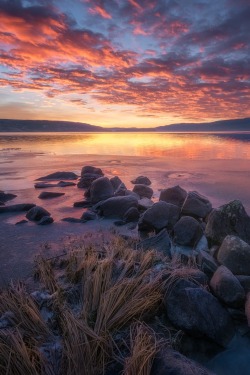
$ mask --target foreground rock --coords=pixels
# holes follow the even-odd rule
[[[42,207],[38,206],[35,206],[28,211],[26,215],[26,218],[31,221],[40,221],[43,217],[47,216],[46,217],[52,216],[51,215],[47,210]]]
[[[125,214],[129,209],[133,207],[137,208],[138,202],[138,201],[135,197],[131,195],[132,196],[122,196],[112,197],[96,205],[95,207],[98,211],[101,216],[112,218],[119,218],[123,219]]]
[[[153,196],[153,189],[152,189],[148,186],[141,184],[136,184],[133,189],[133,192],[139,195],[140,198],[144,198],[145,197],[149,199]]]
[[[164,298],[164,305],[165,305],[168,317],[174,326],[187,332],[195,336],[205,336],[220,345],[226,346],[235,334],[234,327],[228,312],[224,309],[216,298],[203,288],[198,286],[194,283],[183,279],[177,281]]]
[[[114,192],[113,186],[112,185],[110,181],[107,177],[99,177],[99,178],[92,182],[91,186],[90,187],[90,199],[93,204],[94,204],[107,199],[113,196]]]
[[[65,195],[65,193],[53,192],[43,192],[37,197],[40,199],[50,199],[58,197]]]
[[[81,171],[81,177],[77,185],[78,188],[88,188],[91,186],[92,182],[101,177],[104,175],[101,169],[91,166],[84,166]]]
[[[203,231],[201,226],[198,221],[193,218],[194,217],[184,216],[174,225],[174,240],[177,244],[191,246],[195,246],[201,238],[203,234]]]
[[[55,184],[53,183],[37,183],[33,186],[36,188],[47,188],[56,187],[60,187],[75,186],[76,184],[76,183],[68,181],[60,181],[60,182]]]
[[[36,179],[36,181],[56,180],[74,180],[78,178],[78,177],[75,173],[71,172],[66,172],[62,171],[64,172],[57,172],[41,177]]]
[[[235,200],[218,208],[213,210],[209,216],[205,232],[208,239],[213,243],[221,244],[224,239],[227,235],[236,235],[246,242],[250,244],[250,218],[247,214],[243,205],[239,200]]]
[[[146,210],[140,219],[138,224],[139,230],[144,231],[149,231],[154,230],[159,231],[164,228],[168,228],[170,229],[175,225],[179,218],[180,214],[180,210],[177,206],[161,201],[156,203],[150,208]]]
[[[130,183],[135,184],[140,184],[147,185],[147,186],[151,185],[151,182],[149,178],[145,176],[139,176],[134,179],[130,181],[132,182]]]
[[[159,200],[162,201],[173,204],[179,207],[182,207],[185,200],[187,196],[187,192],[178,185],[167,189],[162,190],[160,194]]]
[[[144,251],[149,250],[154,250],[158,251],[162,253],[166,256],[171,257],[171,251],[170,253],[171,246],[171,242],[168,233],[165,228],[163,230],[156,235],[155,235],[144,240],[140,242],[136,245],[136,249],[143,249]]]
[[[245,294],[244,290],[239,281],[232,273],[228,268],[224,266],[220,266],[216,271],[210,281],[210,286],[216,297],[217,297],[223,302],[229,306],[233,307],[237,307],[241,306],[245,298]]]
[[[182,208],[182,214],[184,215],[193,216],[199,218],[206,218],[206,216],[210,213],[212,209],[212,205],[208,199],[197,192],[195,191],[191,191],[193,192],[189,192],[185,201]]]
[[[15,198],[16,196],[17,198],[17,195],[9,193],[6,193],[2,191],[0,191],[0,202],[4,203]]]
[[[26,203],[24,204],[20,204],[12,205],[8,206],[0,207],[0,213],[17,212],[28,211],[37,205],[33,204],[30,204]]]
[[[221,245],[218,252],[217,258],[220,263],[228,268],[233,274],[238,275],[246,275],[250,276],[250,245],[249,245],[237,236],[228,235],[224,240]]]
[[[206,369],[199,364],[189,359],[180,353],[170,348],[161,349],[161,350],[156,356],[153,362],[152,368],[150,374],[151,375],[215,375],[214,373]]]

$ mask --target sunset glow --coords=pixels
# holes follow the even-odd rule
[[[221,0],[216,2],[205,0],[174,1],[168,0],[29,0],[0,0],[0,118],[62,120],[83,122],[101,126],[150,127],[181,122],[199,122],[250,116],[250,53],[249,34],[250,5],[248,0]]]

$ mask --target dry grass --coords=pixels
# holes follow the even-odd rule
[[[58,291],[58,286],[55,277],[54,271],[50,261],[45,259],[41,256],[37,256],[35,263],[36,271],[36,275],[49,291],[52,294]]]

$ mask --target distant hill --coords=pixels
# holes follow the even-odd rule
[[[174,124],[150,128],[137,128],[133,127],[129,128],[120,128],[116,127],[110,128],[106,128],[78,122],[60,121],[36,120],[22,120],[0,119],[0,132],[225,132],[250,131],[250,118],[245,118],[243,119],[236,119],[226,120],[204,123],[184,123]]]

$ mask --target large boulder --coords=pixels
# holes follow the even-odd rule
[[[250,276],[250,245],[238,237],[231,235],[226,236],[221,245],[218,252],[217,258],[220,263],[230,269],[233,274],[238,275],[246,275]]]
[[[171,203],[177,206],[182,207],[183,204],[187,196],[187,192],[178,185],[170,188],[164,189],[163,189],[160,194],[159,200],[162,201],[164,201],[168,203]]]
[[[164,297],[164,303],[168,317],[174,326],[185,331],[194,336],[204,336],[223,346],[227,346],[235,333],[234,327],[229,314],[222,306],[219,302],[213,295],[203,288],[192,282],[184,279],[179,279],[172,287],[168,289]]]
[[[17,204],[8,206],[0,207],[0,213],[18,212],[28,211],[32,208],[36,206],[35,204],[23,203],[25,204]]]
[[[180,353],[168,347],[166,348],[162,348],[157,354],[154,359],[151,370],[150,375],[215,375],[214,373],[206,369],[201,365],[186,357]]]
[[[135,184],[140,184],[147,185],[147,186],[151,185],[151,182],[149,178],[145,176],[139,176],[134,179],[130,181],[132,182],[130,183]]]
[[[184,215],[193,216],[199,218],[204,218],[210,213],[212,209],[212,205],[208,199],[197,192],[193,191],[188,193],[187,197],[182,207],[182,214]]]
[[[64,172],[57,172],[41,177],[37,178],[36,181],[57,180],[74,180],[78,178],[78,177],[75,173],[71,172],[66,172],[62,171]]]
[[[152,207],[146,210],[141,217],[138,224],[139,226],[139,230],[145,231],[149,231],[154,230],[159,231],[164,228],[172,229],[172,228],[178,220],[180,215],[180,208],[172,204],[161,201],[155,203]]]
[[[229,306],[234,307],[241,306],[245,298],[245,294],[244,290],[239,281],[228,268],[222,265],[216,271],[210,281],[210,286],[215,296],[223,302]]]
[[[26,218],[31,221],[40,221],[43,217],[47,216],[47,217],[52,215],[47,211],[47,210],[42,207],[38,206],[36,206],[32,208],[26,213]]]
[[[97,204],[95,207],[102,216],[106,217],[115,218],[119,218],[123,219],[126,212],[132,207],[133,207],[137,208],[138,202],[138,200],[133,196],[118,196],[116,197],[112,197],[108,199]]]
[[[140,199],[141,198],[145,197],[150,199],[153,195],[153,189],[148,186],[141,184],[136,184],[135,186],[134,184],[133,192],[134,192],[139,195]]]
[[[246,242],[250,244],[250,218],[247,214],[243,205],[239,200],[234,200],[212,211],[209,216],[205,231],[207,237],[212,243],[216,243],[221,244],[224,238],[228,235],[236,235]]]
[[[160,252],[167,256],[171,257],[170,248],[171,250],[171,242],[168,233],[166,229],[164,229],[161,231],[156,235],[150,237],[140,242],[136,245],[136,249],[151,250],[155,250]]]
[[[90,199],[92,203],[96,203],[100,201],[105,200],[113,196],[114,192],[113,186],[112,185],[110,181],[107,177],[101,177],[92,182],[92,183],[90,187]]]
[[[201,238],[203,234],[203,232],[202,228],[200,224],[197,220],[192,217],[188,216],[183,216],[185,217],[181,217],[179,221],[174,225],[174,240],[177,244],[191,246],[195,246]]]

